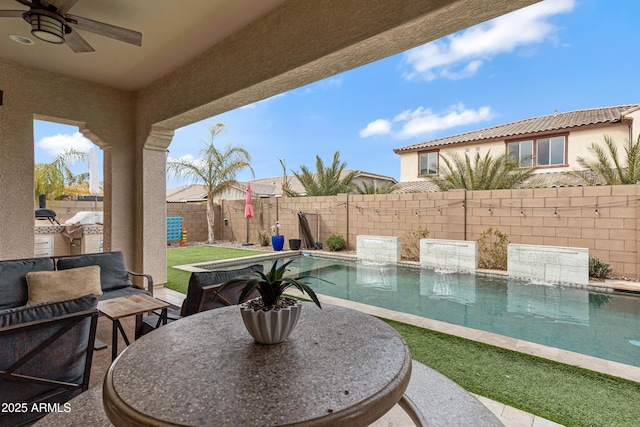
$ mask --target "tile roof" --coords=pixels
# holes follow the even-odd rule
[[[640,108],[640,104],[630,104],[617,106],[587,109],[527,119],[483,129],[397,148],[393,151],[398,154],[427,148],[471,142],[506,138],[548,131],[556,131],[589,125],[620,122],[625,115]]]
[[[193,184],[166,190],[166,201],[172,203],[203,201],[206,200],[206,191],[203,185]]]
[[[167,202],[171,203],[205,201],[207,195],[203,185],[194,184],[166,190]],[[282,195],[282,176],[250,180],[251,188],[253,194],[264,197]],[[367,178],[371,178],[387,180],[395,184],[396,180],[391,177],[354,169],[346,169],[342,171],[341,177],[345,176],[352,171],[356,171],[356,177]],[[301,195],[306,194],[303,186],[295,175],[288,175],[288,179],[292,190]],[[246,188],[247,182],[239,182],[239,188],[242,192]]]
[[[413,181],[401,182],[397,183],[394,187],[393,193],[396,194],[414,193],[418,193],[439,192],[440,191],[438,186],[430,180],[426,179],[427,180]]]

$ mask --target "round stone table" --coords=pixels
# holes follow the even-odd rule
[[[320,309],[311,303],[304,303],[299,323],[287,342],[274,345],[256,344],[245,328],[237,306],[211,310],[181,319],[144,336],[125,349],[112,365],[105,378],[103,396],[105,412],[114,425],[140,426],[145,425],[216,426],[365,426],[379,418],[400,401],[410,379],[411,357],[405,342],[395,330],[377,318],[349,309],[328,305]]]

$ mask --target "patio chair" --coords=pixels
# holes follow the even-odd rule
[[[65,409],[64,404],[72,398],[88,389],[98,315],[96,296],[90,295],[73,299],[31,305],[7,310],[0,315],[0,401],[13,407],[4,407],[0,414],[0,426],[19,426],[29,424],[51,411]]]
[[[239,301],[239,294],[246,283],[240,282],[226,287],[220,292],[222,284],[236,277],[250,274],[256,271],[263,271],[263,265],[256,264],[245,268],[221,271],[193,272],[190,277],[187,295],[180,309],[175,308],[168,311],[167,321],[171,322],[187,316],[208,310],[238,304],[245,301]],[[160,326],[160,320],[159,313],[154,313],[144,318],[142,334],[146,334]],[[259,294],[255,290],[247,299],[256,298]]]

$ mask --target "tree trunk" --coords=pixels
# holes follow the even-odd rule
[[[208,239],[207,244],[213,244],[215,240],[214,231],[214,224],[215,214],[212,197],[207,197],[207,215],[208,235]]]

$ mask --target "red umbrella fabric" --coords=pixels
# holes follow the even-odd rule
[[[250,184],[247,184],[246,193],[246,198],[245,211],[244,215],[246,219],[254,217],[254,213],[251,202],[251,189]]]

